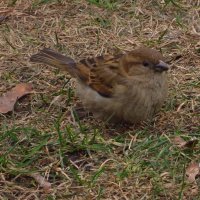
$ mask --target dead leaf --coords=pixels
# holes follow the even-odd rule
[[[199,141],[195,138],[188,141],[186,141],[179,136],[177,136],[173,138],[172,141],[173,144],[180,148],[194,148],[194,147],[198,142]]]
[[[41,186],[39,187],[42,187],[46,193],[49,193],[51,188],[51,183],[45,180],[45,178],[38,173],[34,173],[30,175],[30,176],[34,178],[36,182]]]
[[[189,183],[195,183],[196,185],[196,176],[199,175],[200,171],[200,165],[199,163],[195,163],[193,162],[187,167],[186,172],[187,179]]]
[[[2,113],[4,114],[9,112],[12,111],[17,100],[25,95],[26,95],[32,92],[33,90],[32,85],[29,83],[20,83],[0,97],[0,113]]]
[[[177,136],[173,138],[172,141],[173,144],[181,148],[182,147],[186,144],[186,141],[181,138],[182,137]]]

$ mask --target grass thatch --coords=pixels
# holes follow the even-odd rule
[[[199,192],[192,185],[188,184],[185,175],[185,170],[191,161],[200,161],[200,144],[196,145],[195,149],[179,149],[172,144],[170,139],[179,134],[187,140],[200,135],[200,0],[121,0],[117,1],[89,0],[1,0],[0,5],[0,93],[4,93],[19,82],[30,82],[34,85],[35,94],[27,96],[18,102],[13,113],[0,116],[0,199],[116,199],[198,199]],[[170,77],[170,92],[165,106],[155,119],[154,123],[145,123],[141,126],[113,127],[89,117],[80,121],[76,120],[73,114],[73,107],[80,101],[74,96],[73,83],[68,75],[43,65],[34,65],[29,62],[29,57],[43,47],[50,47],[66,54],[77,60],[94,55],[130,50],[141,45],[145,45],[161,50],[171,66]],[[52,189],[47,192],[43,187],[39,187],[31,175],[34,171],[45,177],[52,185]]]

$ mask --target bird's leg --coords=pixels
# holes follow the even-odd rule
[[[73,109],[73,111],[75,115],[76,116],[77,116],[79,120],[81,120],[85,118],[87,118],[93,115],[92,114],[92,113],[85,110],[85,109],[81,103],[77,103]]]

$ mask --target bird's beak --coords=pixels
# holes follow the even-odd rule
[[[166,63],[161,60],[160,60],[158,64],[155,65],[155,70],[160,72],[165,71],[166,71],[170,68],[169,67]]]

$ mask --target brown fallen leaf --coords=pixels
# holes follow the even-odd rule
[[[189,183],[195,183],[196,185],[196,176],[199,175],[200,171],[200,165],[199,163],[195,163],[193,162],[187,167],[186,172],[187,179]]]
[[[4,114],[9,112],[12,111],[17,100],[25,95],[26,95],[32,92],[33,90],[32,85],[29,83],[20,83],[0,97],[0,113],[2,113]]]
[[[194,148],[194,147],[198,142],[199,141],[195,138],[188,141],[186,141],[179,136],[174,137],[172,140],[171,140],[173,144],[180,148]]]
[[[175,137],[171,140],[173,144],[181,148],[182,147],[186,144],[186,141],[181,138],[182,137],[177,136]]]
[[[45,180],[45,178],[38,173],[33,173],[29,175],[34,178],[36,182],[41,186],[39,187],[42,187],[46,193],[49,193],[51,189],[51,183]]]

